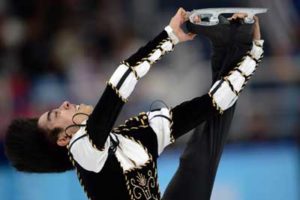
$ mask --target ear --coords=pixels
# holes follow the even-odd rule
[[[57,143],[58,146],[64,147],[69,144],[70,140],[70,138],[65,136],[65,134],[61,134],[63,135],[60,135],[56,143]]]

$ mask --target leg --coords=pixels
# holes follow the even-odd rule
[[[180,159],[180,164],[178,169],[166,190],[163,199],[168,200],[176,199],[177,200],[196,200],[202,199],[206,200],[210,199],[212,189],[218,165],[229,130],[235,109],[235,105],[221,115],[217,116],[206,122],[197,128],[192,135]],[[236,65],[238,61],[251,47],[252,40],[244,39],[240,40],[241,33],[248,30],[248,34],[252,35],[250,26],[241,28],[241,24],[233,24],[229,26],[223,24],[223,30],[224,35],[216,35],[214,30],[212,37],[211,32],[212,30],[203,33],[212,40],[214,51],[212,58],[212,73],[214,81],[218,79],[221,75],[229,70]],[[222,29],[220,26],[215,29]],[[222,42],[222,38],[227,36]]]

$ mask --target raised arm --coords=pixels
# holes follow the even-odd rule
[[[87,122],[87,132],[92,142],[98,149],[102,149],[109,134],[125,102],[127,102],[129,97],[133,91],[139,79],[146,75],[146,74],[154,63],[158,61],[161,57],[172,50],[177,43],[193,39],[195,35],[189,34],[185,34],[180,27],[186,21],[185,12],[183,9],[179,9],[175,16],[171,19],[170,23],[160,34],[130,57],[120,64],[108,82],[105,90],[97,104],[93,112],[90,116]]]
[[[159,110],[148,112],[148,120],[152,129],[157,134],[158,148],[158,155],[162,152],[165,147],[171,143],[177,138],[198,126],[202,122],[208,120],[214,116],[222,113],[233,105],[235,104],[239,95],[248,81],[252,76],[263,55],[263,40],[260,39],[260,31],[258,19],[259,18],[255,17],[256,21],[253,28],[252,42],[250,37],[246,47],[243,42],[248,40],[248,38],[241,41],[231,41],[229,49],[234,51],[228,55],[232,57],[222,62],[228,63],[223,66],[224,70],[220,74],[220,78],[216,78],[215,82],[207,94],[182,103],[172,109],[167,108],[163,108]],[[240,17],[244,16],[242,13]]]
[[[247,55],[243,57],[237,66],[226,75],[219,80],[214,83],[208,94],[201,97],[196,98],[192,100],[181,104],[172,109],[174,123],[172,128],[173,130],[172,134],[174,138],[178,138],[178,137],[194,128],[198,125],[203,121],[208,119],[217,114],[222,114],[226,110],[232,106],[237,100],[239,95],[248,81],[252,76],[256,69],[262,57],[263,51],[262,47],[263,45],[263,40],[256,40],[253,42],[253,46],[251,50]]]
[[[171,143],[177,138],[200,125],[200,123],[209,119],[216,115],[221,114],[233,105],[237,100],[239,95],[248,81],[252,76],[257,67],[257,65],[262,57],[263,51],[262,46],[264,41],[260,40],[257,40],[253,42],[252,48],[247,55],[244,56],[236,66],[232,66],[230,72],[223,75],[220,79],[215,82],[207,94],[182,103],[179,105],[171,109],[165,108],[148,112],[148,119],[151,127],[157,136],[158,148],[158,155]]]

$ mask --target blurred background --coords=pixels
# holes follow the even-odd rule
[[[106,82],[118,64],[155,36],[164,28],[180,6],[188,10],[212,7],[264,7],[269,8],[268,14],[260,15],[262,33],[265,43],[265,56],[255,77],[240,97],[227,146],[226,145],[217,176],[212,199],[239,200],[283,200],[300,200],[300,158],[299,153],[300,129],[300,0],[247,0],[243,1],[231,0],[187,0],[183,1],[166,0],[162,1],[154,0],[112,0],[108,1],[100,0],[0,0],[0,148],[0,200],[81,200],[86,198],[77,180],[74,172],[59,174],[45,174],[41,175],[20,173],[11,168],[5,157],[3,147],[3,139],[6,127],[13,118],[38,116],[47,109],[58,106],[65,100],[77,103],[95,104],[104,88]],[[211,52],[209,42],[199,35],[194,41],[179,45],[174,52],[156,64],[148,75],[140,82],[129,102],[123,110],[118,122],[122,122],[127,118],[140,112],[149,110],[150,104],[156,100],[162,100],[171,106],[207,92],[211,84],[210,59]],[[159,181],[163,192],[178,164],[178,158],[189,136],[189,134],[179,140],[162,155],[159,161]]]

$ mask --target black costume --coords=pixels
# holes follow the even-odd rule
[[[164,54],[173,50],[175,42],[172,31],[169,26],[154,39],[119,66],[108,82],[105,90],[89,118],[71,140],[68,146],[71,160],[76,168],[81,183],[88,197],[93,200],[98,200],[108,196],[110,200],[123,200],[127,199],[138,200],[161,200],[157,178],[157,158],[166,146],[172,143],[179,137],[196,127],[202,122],[222,113],[234,104],[239,93],[256,68],[256,61],[251,58],[259,59],[262,53],[260,46],[254,45],[251,54],[241,60],[241,64],[224,78],[216,82],[208,94],[183,103],[173,108],[164,108],[140,114],[126,121],[124,125],[113,128],[116,119],[124,104],[134,88],[137,81],[147,73],[153,63],[160,59]]]

